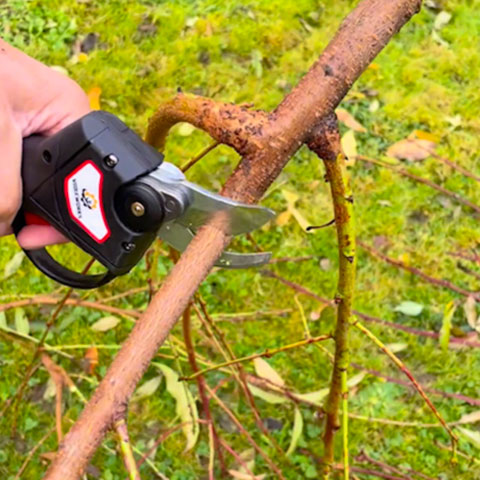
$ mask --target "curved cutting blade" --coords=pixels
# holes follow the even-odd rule
[[[236,269],[241,268],[247,268],[264,265],[270,261],[271,256],[271,252],[249,253],[242,253],[227,251],[226,250],[214,265],[219,267]],[[174,222],[171,222],[162,226],[157,235],[168,244],[177,250],[183,252],[194,237],[194,233],[190,230]]]
[[[181,191],[184,196],[189,197],[188,206],[182,214],[173,221],[195,232],[200,227],[208,222],[214,216],[221,217],[226,224],[224,229],[232,235],[237,235],[250,232],[262,226],[275,216],[275,212],[267,208],[255,205],[248,205],[217,194],[188,181],[180,170],[172,164],[164,162],[161,166],[148,175],[148,181],[156,183],[155,187],[161,191],[164,189],[170,191],[174,190]],[[216,214],[223,212],[221,216]]]
[[[158,236],[178,251],[184,251],[200,227],[209,222],[213,222],[231,235],[237,235],[247,233],[260,227],[273,218],[275,214],[272,210],[260,206],[244,204],[212,192],[186,180],[184,174],[175,166],[165,161],[162,165],[142,180],[153,186],[160,192],[166,192],[170,195],[178,196],[180,203],[184,203],[185,207],[182,213],[174,219],[163,224],[158,232]],[[247,253],[225,252],[215,265],[228,268],[245,268],[266,264],[272,256],[269,252],[261,253]]]

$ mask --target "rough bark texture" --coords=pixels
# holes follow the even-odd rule
[[[148,139],[161,147],[164,143],[169,128],[178,121],[189,121],[210,133],[216,140],[227,143],[242,153],[243,159],[225,185],[222,194],[249,203],[256,203],[279,174],[288,160],[305,141],[315,126],[335,108],[361,73],[392,37],[421,6],[421,0],[364,0],[344,21],[339,31],[320,58],[299,84],[286,98],[273,113],[266,115],[196,97],[191,103],[188,97],[181,94],[152,119]],[[200,230],[138,321],[92,398],[60,446],[58,453],[44,478],[50,480],[72,480],[80,477],[89,460],[114,422],[124,416],[128,401],[150,361],[187,305],[192,296],[230,240],[227,234],[210,225]],[[235,118],[229,118],[229,108]]]

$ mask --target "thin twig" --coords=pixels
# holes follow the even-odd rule
[[[403,471],[398,468],[392,466],[380,461],[376,460],[371,457],[363,450],[359,455],[355,457],[355,461],[361,463],[369,463],[376,466],[381,468],[385,471],[389,471],[396,474],[405,475]],[[431,477],[427,476],[420,472],[410,469],[410,473],[416,476],[418,476],[426,480],[436,480]]]
[[[182,321],[184,340],[189,362],[193,372],[197,379],[197,386],[202,405],[205,420],[209,423],[207,425],[210,439],[210,436],[214,444],[210,446],[211,453],[217,450],[222,472],[226,471],[222,452],[217,432],[214,425],[210,409],[210,406],[205,387],[205,379],[203,375],[199,370],[196,358],[191,332],[191,306],[189,305],[183,314]],[[210,480],[213,480],[213,467],[209,471]]]
[[[447,280],[436,278],[428,275],[419,269],[408,265],[404,262],[392,258],[380,252],[374,248],[357,239],[357,244],[370,254],[392,265],[407,271],[425,280],[429,283],[439,287],[445,288],[465,296],[473,296],[478,301],[480,301],[480,296],[478,293],[467,290],[458,286]]]
[[[415,428],[424,429],[445,428],[439,423],[430,423],[412,422],[395,420],[391,419],[379,418],[349,413],[349,417],[355,420],[394,426],[410,428]],[[459,421],[454,422],[446,422],[451,427],[468,424],[470,422]]]
[[[15,476],[13,480],[19,480],[22,476],[23,473],[36,452],[40,447],[50,436],[55,430],[55,427],[51,427],[47,432],[39,441],[30,451],[24,461],[22,465]]]
[[[322,335],[320,336],[307,338],[291,344],[286,345],[273,349],[266,350],[262,352],[249,355],[248,356],[240,357],[206,368],[191,375],[180,379],[189,381],[197,378],[211,371],[250,361],[262,357],[269,358],[278,353],[290,350],[332,338],[332,335]]]
[[[14,436],[16,431],[17,421],[18,406],[20,403],[27,385],[33,373],[34,367],[36,362],[39,357],[46,339],[58,316],[73,292],[73,288],[69,288],[57,305],[46,324],[44,331],[36,347],[32,358],[26,370],[26,372],[21,385],[14,401],[15,406],[12,424],[12,436]],[[95,259],[91,258],[82,270],[81,274],[86,274],[95,261]],[[61,429],[59,433],[61,437]]]
[[[98,299],[99,304],[100,303],[107,303],[122,299],[126,297],[135,295],[139,293],[141,293],[148,292],[149,288],[150,287],[146,286],[144,287],[137,287],[120,293],[115,295]]]
[[[253,480],[256,480],[257,477],[255,475],[250,469],[248,465],[236,451],[222,438],[220,438],[220,441],[225,450],[229,452],[245,470],[247,474],[251,476]]]
[[[209,145],[196,156],[194,157],[183,165],[181,167],[182,172],[185,172],[195,165],[198,162],[205,156],[210,152],[220,145],[220,142],[214,141],[216,142],[213,142]]]
[[[475,464],[480,465],[480,459],[476,457],[466,454],[459,449],[457,447],[456,452],[460,457],[461,457],[469,461],[470,464]],[[441,448],[449,451],[452,452],[452,446],[450,445],[445,445],[440,442],[436,441],[435,440],[435,445]]]
[[[430,187],[455,200],[461,204],[468,207],[478,213],[480,213],[480,207],[457,193],[449,190],[427,179],[411,173],[407,169],[400,168],[372,158],[360,155],[356,158],[362,161],[384,167],[406,177]]]
[[[124,460],[124,464],[129,476],[129,480],[141,480],[137,465],[133,453],[132,448],[129,437],[127,425],[125,419],[119,419],[114,424],[114,428],[117,434],[123,459]]]
[[[317,256],[313,255],[307,255],[309,256],[291,257],[284,257],[272,258],[269,263],[271,264],[280,263],[295,263],[307,261],[317,258]]]
[[[472,248],[472,253],[466,253],[462,251],[456,252],[448,252],[449,255],[455,257],[470,261],[475,263],[480,264],[480,257]]]
[[[378,324],[414,335],[437,339],[439,337],[439,333],[417,329],[412,327],[388,321],[366,314],[354,309],[352,313],[365,321]],[[302,285],[291,281],[269,270],[261,270],[260,274],[277,280],[295,291],[303,294],[315,300],[321,304],[335,308],[334,301],[322,297],[313,292]],[[450,343],[473,348],[480,348],[480,342],[466,338],[467,339],[450,336]]]
[[[260,455],[280,479],[285,480],[285,478],[280,470],[277,466],[265,452],[261,448],[255,441],[242,424],[236,417],[233,413],[218,396],[206,383],[206,388],[210,395],[225,412],[230,418],[239,430],[246,438],[252,446]]]
[[[129,310],[103,304],[99,302],[90,301],[78,299],[69,299],[65,301],[65,306],[72,306],[76,307],[79,306],[122,316],[133,318],[138,318],[141,316],[141,312],[134,310]],[[55,305],[59,302],[58,298],[53,296],[40,295],[31,298],[14,301],[0,305],[0,312],[27,306],[50,305]]]
[[[435,416],[448,433],[451,439],[453,451],[455,454],[455,449],[458,442],[458,438],[443,418],[429,398],[422,387],[410,371],[400,359],[380,340],[369,330],[365,327],[356,319],[352,324],[364,334],[378,346],[397,366],[407,377],[412,383],[419,394],[424,400]]]
[[[422,386],[425,391],[431,394],[443,397],[458,400],[473,406],[480,406],[480,399],[469,397],[461,394],[455,393],[445,392],[440,390],[434,389],[428,387]],[[353,362],[352,361],[351,366],[355,369],[369,373],[369,374],[386,381],[392,383],[403,386],[407,388],[414,388],[412,384],[409,382],[398,379],[385,375],[378,371],[373,369],[367,368],[363,366]]]
[[[235,365],[234,376],[236,380],[239,384],[243,391],[246,399],[254,416],[257,427],[261,430],[264,435],[279,454],[286,458],[283,451],[278,443],[269,432],[262,420],[254,399],[246,380],[246,375],[242,364],[240,363]],[[236,358],[230,346],[226,340],[223,333],[213,321],[208,312],[206,303],[200,295],[198,295],[197,299],[206,322],[211,330],[213,335],[217,337],[223,348],[222,351],[226,360],[226,361],[235,360]]]

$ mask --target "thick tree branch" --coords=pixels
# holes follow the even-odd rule
[[[248,138],[248,147],[237,144],[234,136],[230,143],[220,137],[219,130],[207,130],[215,139],[232,145],[245,155],[221,193],[234,199],[252,203],[256,203],[279,174],[286,163],[306,139],[315,125],[336,107],[356,79],[390,39],[420,7],[422,0],[364,0],[344,21],[338,33],[315,65],[296,88],[268,118],[268,123],[260,130],[252,131]],[[230,240],[226,233],[211,226],[206,226],[200,230],[169,275],[134,328],[90,401],[75,424],[65,438],[45,477],[48,480],[77,480],[113,422],[124,416],[128,400],[149,363],[175,323],[187,306],[192,296]],[[150,140],[155,139],[161,145],[170,126],[179,121],[188,121],[202,127],[201,122],[191,111],[182,116],[174,108],[168,112],[172,120],[159,122],[158,131],[152,131]],[[216,104],[212,104],[211,111],[215,112]],[[204,113],[204,124],[209,114]]]

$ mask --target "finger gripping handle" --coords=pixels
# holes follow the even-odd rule
[[[23,249],[26,255],[30,260],[39,270],[50,278],[62,284],[73,288],[84,289],[90,289],[97,288],[106,284],[115,278],[115,275],[108,271],[102,274],[92,275],[88,275],[76,272],[67,268],[56,261],[44,247],[39,249],[29,250]],[[18,213],[13,225],[13,231],[17,237],[22,228],[26,225],[23,210]]]
[[[85,275],[72,271],[55,261],[45,249],[26,251],[27,255],[42,272],[59,282],[77,288],[95,288],[106,283],[115,277],[129,272],[139,261],[156,236],[157,224],[145,229],[132,229],[125,214],[125,200],[121,194],[125,188],[157,168],[163,161],[163,156],[153,149],[116,117],[106,112],[93,111],[49,137],[33,135],[23,140],[22,171],[23,194],[22,207],[15,222],[14,230],[17,235],[30,219],[30,214],[41,218],[108,269],[106,275]]]

